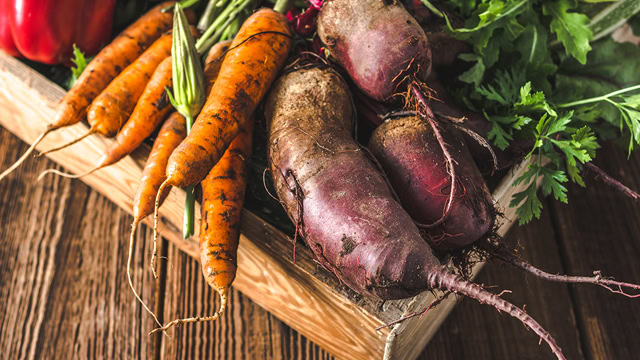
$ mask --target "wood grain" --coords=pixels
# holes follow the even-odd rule
[[[550,210],[555,220],[554,225],[558,230],[558,238],[566,263],[567,272],[589,274],[595,270],[601,270],[604,276],[611,276],[621,281],[640,283],[640,268],[638,258],[640,251],[639,235],[640,231],[640,203],[632,201],[603,184],[592,179],[587,179],[588,190],[573,185],[568,188],[571,194],[568,205],[554,203]],[[578,326],[582,332],[582,339],[585,350],[595,359],[623,359],[637,357],[635,348],[640,332],[640,300],[615,295],[600,287],[570,286],[570,292],[580,320]],[[627,151],[608,143],[599,153],[595,163],[608,173],[633,189],[640,190],[640,154],[635,151],[627,162]],[[619,331],[618,324],[626,324],[628,330],[623,332]]]
[[[186,358],[209,359],[301,359],[330,358],[329,354],[290,328],[233,288],[229,297],[229,309],[219,321],[199,324],[192,326],[181,326],[172,331],[172,339],[164,339],[161,354],[163,359],[181,359]],[[200,265],[192,258],[186,255],[169,243],[169,260],[175,266],[169,266],[165,296],[165,319],[195,315],[209,314],[214,312],[220,304],[216,294],[202,279]]]
[[[159,343],[155,340],[143,342],[144,330],[152,325],[149,317],[142,313],[127,284],[125,276],[126,256],[126,236],[131,218],[106,199],[79,182],[58,178],[45,182],[36,182],[37,173],[55,164],[48,161],[37,161],[31,158],[5,181],[0,182],[0,218],[2,222],[0,229],[0,285],[0,348],[3,354],[11,354],[12,359],[55,358],[156,358]],[[0,144],[13,144],[11,151],[0,152],[0,166],[6,168],[28,147],[3,130],[0,136]],[[135,283],[145,299],[152,299],[155,293],[151,274],[142,271],[143,262],[134,264]],[[150,247],[143,242],[137,242],[135,253],[149,253]]]

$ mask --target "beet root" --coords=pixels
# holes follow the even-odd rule
[[[454,249],[464,247],[474,242],[491,229],[494,221],[492,200],[487,187],[464,143],[454,132],[443,124],[437,125],[454,163],[456,184],[453,196],[451,199],[452,181],[443,152],[431,126],[417,116],[408,116],[395,119],[388,120],[375,130],[370,140],[369,148],[382,166],[405,209],[415,221],[424,224],[434,223],[444,216],[443,223],[431,231],[431,246],[438,249]],[[449,200],[452,201],[449,211],[445,214]]]
[[[450,290],[490,305],[517,318],[547,342],[557,357],[563,359],[561,351],[551,336],[532,318],[522,310],[477,285],[467,282],[448,272],[434,255],[410,217],[393,197],[383,176],[351,136],[354,111],[346,85],[333,70],[308,68],[283,75],[273,86],[267,98],[265,110],[269,133],[268,148],[269,164],[279,199],[302,237],[310,248],[319,264],[335,274],[342,282],[358,293],[386,299],[405,298],[430,289]]]
[[[347,86],[333,71],[316,69],[285,74],[273,87],[266,104],[266,117],[269,124],[269,161],[277,193],[294,224],[298,224],[298,230],[314,253],[317,261],[332,272],[345,284],[359,293],[373,295],[386,299],[402,298],[415,295],[426,287],[426,279],[411,270],[425,266],[434,267],[441,266],[425,242],[421,240],[418,230],[410,218],[393,198],[383,177],[351,137],[353,111]],[[425,265],[424,255],[431,260]]]
[[[541,279],[553,282],[583,284],[591,284],[600,286],[616,294],[619,294],[631,298],[640,297],[640,292],[636,294],[630,294],[624,291],[625,288],[635,290],[636,292],[640,291],[640,285],[617,281],[612,278],[608,278],[603,276],[600,271],[593,271],[594,276],[578,276],[555,274],[548,273],[534,266],[516,255],[514,251],[503,244],[498,242],[488,241],[482,241],[477,243],[478,248],[487,253],[489,257],[494,257],[523,271]]]
[[[436,116],[441,115],[462,119],[464,120],[460,125],[474,132],[487,141],[492,124],[481,115],[457,106],[454,100],[439,80],[433,75],[427,80],[427,86],[434,92],[433,96],[439,100],[431,101],[429,105]],[[490,151],[476,140],[467,134],[462,134],[470,153],[481,172],[486,174],[498,170],[506,169],[511,166],[523,156],[533,144],[514,142],[516,146],[509,149],[503,150],[493,147],[493,155],[496,155],[497,166],[494,166],[494,160]]]
[[[431,53],[426,36],[422,28],[398,1],[372,0],[325,0],[318,18],[318,34],[335,59],[347,72],[360,89],[368,96],[379,101],[385,101],[394,95],[404,91],[402,87],[410,77],[422,81],[426,80],[431,70]]]

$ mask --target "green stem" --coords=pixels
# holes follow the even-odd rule
[[[183,238],[186,239],[194,234],[194,223],[195,201],[195,195],[193,186],[189,186],[185,188],[186,193],[185,204],[184,220],[183,225]]]
[[[216,43],[219,41],[222,35],[225,31],[238,17],[240,13],[251,6],[254,0],[244,0],[235,7],[229,7],[232,11],[231,10],[224,19],[221,14],[216,21],[209,29],[214,28],[215,32],[206,39],[201,42],[199,41],[196,45],[199,53],[203,54]],[[217,20],[219,19],[227,20],[221,25],[215,26],[213,25],[217,25]]]
[[[185,188],[186,194],[184,213],[183,230],[183,238],[185,239],[194,234],[194,224],[195,202],[195,195],[193,186],[189,186]],[[194,120],[192,116],[186,116],[186,122],[187,133],[188,135],[193,125]]]
[[[225,28],[236,18],[241,11],[247,9],[252,4],[254,0],[234,0],[224,8],[224,9],[214,21],[207,29],[204,34],[200,37],[196,43],[196,48],[199,54],[203,54],[207,52],[211,46],[217,42]]]
[[[210,0],[207,5],[203,13],[198,22],[197,26],[198,30],[202,32],[206,31],[213,22],[218,16],[220,12],[223,8],[227,0]]]
[[[558,108],[564,108],[577,106],[607,100],[611,97],[619,95],[628,92],[636,90],[640,90],[640,84],[634,86],[615,91],[605,95],[600,96],[567,103],[557,105]]]
[[[237,17],[230,25],[225,27],[220,37],[220,41],[231,40],[232,40],[239,29],[240,24],[239,20],[241,19]]]
[[[179,3],[183,9],[189,8],[190,7],[198,3],[201,0],[183,0],[179,2]],[[171,11],[174,9],[175,5],[174,6],[173,4],[161,9],[160,11],[164,13]]]
[[[499,15],[493,20],[483,24],[470,29],[466,28],[453,29],[449,20],[447,16],[444,16],[446,23],[450,30],[459,33],[467,33],[474,32],[483,28],[487,26],[495,23],[501,19],[511,14],[527,3],[530,0],[523,0],[518,3],[503,13]]]
[[[422,4],[426,6],[432,13],[441,18],[444,18],[444,14],[437,9],[430,1],[426,0],[421,0]]]
[[[232,0],[232,2],[226,6],[198,39],[196,42],[196,48],[200,54],[207,52],[203,45],[215,32],[229,15],[235,7],[239,0]]]
[[[292,0],[277,0],[273,8],[274,11],[279,12],[284,14],[289,10]]]

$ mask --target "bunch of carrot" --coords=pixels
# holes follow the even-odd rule
[[[135,150],[162,124],[148,159],[133,202],[134,221],[132,225],[127,270],[128,280],[135,296],[161,327],[160,322],[135,291],[130,274],[134,235],[139,222],[155,211],[154,250],[151,269],[155,272],[158,208],[173,186],[189,188],[185,212],[185,237],[193,234],[193,187],[202,184],[202,216],[200,236],[202,270],[206,280],[221,296],[220,309],[212,316],[176,320],[156,330],[163,330],[178,323],[213,320],[219,317],[225,309],[228,289],[235,278],[240,216],[246,184],[246,167],[251,153],[253,121],[252,113],[264,96],[288,57],[293,37],[283,13],[269,9],[261,9],[243,21],[257,2],[253,0],[231,0],[210,22],[197,42],[198,31],[188,24],[195,19],[192,10],[183,11],[179,3],[166,2],[156,6],[121,33],[93,59],[57,107],[54,121],[19,160],[9,169],[0,175],[0,180],[21,163],[47,134],[86,119],[90,125],[89,131],[78,139],[42,153],[46,154],[72,145],[93,134],[115,138],[93,169],[81,174],[71,175],[51,169],[42,173],[39,179],[49,173],[74,178],[82,177],[117,162]],[[285,9],[287,1],[280,0],[276,8]],[[199,57],[208,53],[203,66]],[[218,40],[234,37],[233,43]],[[161,11],[170,7],[174,8],[174,13]]]

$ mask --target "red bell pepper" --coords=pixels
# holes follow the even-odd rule
[[[21,56],[17,48],[16,48],[10,28],[9,17],[9,6],[10,0],[0,0],[0,47],[5,51],[12,56]]]
[[[0,47],[10,54],[15,55],[19,54],[31,60],[50,64],[69,63],[72,53],[74,44],[87,55],[94,55],[110,38],[115,0],[0,0]]]

